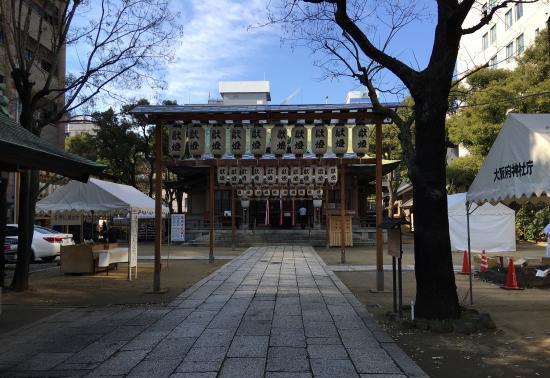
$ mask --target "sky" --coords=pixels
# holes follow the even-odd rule
[[[219,98],[218,81],[270,80],[272,104],[280,104],[288,95],[295,94],[287,103],[295,104],[343,103],[348,91],[362,89],[357,81],[351,78],[323,79],[323,71],[314,65],[316,58],[307,47],[293,47],[281,40],[286,36],[278,26],[254,27],[249,26],[264,24],[267,19],[267,6],[270,0],[172,0],[171,7],[180,12],[184,33],[179,45],[175,46],[176,52],[176,61],[163,67],[167,84],[165,90],[155,93],[146,88],[133,92],[142,97],[155,98],[155,102],[164,99],[177,100],[178,104],[193,103],[206,103],[209,97]],[[425,21],[408,26],[391,45],[391,53],[416,68],[418,63],[421,68],[427,61],[433,40],[433,22]],[[381,98],[386,101],[397,101],[395,97],[388,96]],[[68,69],[73,63],[68,56]]]

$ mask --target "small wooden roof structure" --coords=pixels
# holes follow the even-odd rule
[[[16,171],[20,169],[38,169],[59,174],[71,178],[81,181],[86,181],[90,175],[96,175],[101,173],[105,169],[105,165],[94,162],[81,157],[61,150],[30,132],[22,127],[12,119],[4,115],[0,114],[0,149],[2,152],[0,155],[0,170],[5,171]]]
[[[193,167],[209,167],[210,193],[210,204],[214,203],[215,168],[221,160],[225,165],[235,164],[266,165],[284,161],[285,165],[301,164],[306,159],[293,157],[286,159],[189,159],[173,161],[162,161],[162,127],[166,124],[182,123],[186,124],[197,123],[205,125],[211,122],[224,123],[263,123],[270,124],[285,120],[290,123],[303,122],[309,124],[319,121],[327,124],[334,120],[348,124],[356,123],[376,125],[376,154],[374,158],[360,158],[356,156],[345,156],[341,158],[334,155],[315,159],[324,164],[336,164],[343,168],[339,171],[340,200],[345,204],[345,168],[354,165],[364,166],[369,163],[374,167],[376,188],[376,224],[382,223],[382,178],[383,170],[381,144],[381,126],[385,123],[391,123],[391,119],[376,111],[370,103],[355,103],[353,104],[273,105],[139,105],[129,112],[135,115],[144,116],[149,122],[156,125],[156,184],[157,191],[162,187],[162,165],[172,169],[177,169],[181,172]],[[153,291],[160,291],[160,259],[162,227],[161,220],[161,195],[156,195],[156,204],[155,269]],[[377,247],[377,289],[383,291],[383,251],[382,230],[377,228],[376,233]],[[213,211],[209,211],[210,221],[210,262],[214,260],[213,246],[214,242],[214,224]],[[345,209],[341,205],[340,223],[344,225]],[[342,263],[345,261],[345,247],[343,242],[341,248]],[[400,104],[390,103],[383,106],[396,109]],[[341,227],[342,234],[340,240],[345,241],[344,231],[345,227]],[[197,171],[189,173],[196,175]]]

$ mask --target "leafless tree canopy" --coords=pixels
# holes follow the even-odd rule
[[[31,109],[38,110],[45,104],[44,97],[52,101],[64,98],[64,105],[37,124],[38,128],[58,120],[65,114],[93,100],[96,95],[101,94],[116,96],[116,89],[138,88],[142,85],[162,86],[158,63],[173,60],[173,45],[183,32],[177,21],[178,16],[169,9],[167,0],[111,0],[91,1],[70,0],[59,3],[65,5],[57,14],[44,11],[52,7],[53,1],[2,0],[0,8],[0,25],[5,37],[4,42],[16,88],[23,103],[28,100]],[[78,65],[69,67],[65,82],[56,79],[59,69],[59,57],[63,57],[66,50],[68,61],[77,61]],[[39,83],[31,79],[31,72],[38,72],[43,78]],[[41,62],[45,56],[49,57],[50,65],[45,67]],[[41,6],[41,10],[37,10],[33,3]],[[50,46],[49,52],[43,46]]]

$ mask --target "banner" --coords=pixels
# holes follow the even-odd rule
[[[171,242],[185,242],[185,214],[171,214],[171,231],[170,236]]]

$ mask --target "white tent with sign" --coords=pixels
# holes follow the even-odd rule
[[[471,250],[478,252],[484,250],[487,252],[505,252],[516,251],[515,230],[515,211],[506,206],[501,203],[494,205],[486,203],[478,207],[475,203],[470,210],[470,220]],[[449,230],[452,250],[457,251],[463,251],[468,249],[467,230],[466,197],[466,193],[461,193],[448,196],[448,206]]]
[[[510,113],[467,194],[468,203],[499,202],[550,202],[550,114],[518,114]]]
[[[131,214],[130,227],[130,244],[128,260],[130,267],[137,267],[137,219],[141,216],[153,215],[155,210],[155,201],[135,188],[130,186],[91,178],[87,183],[73,180],[38,202],[36,206],[36,212],[61,213],[87,213],[93,211],[98,214],[121,215]],[[163,214],[167,214],[168,210],[163,206]]]

